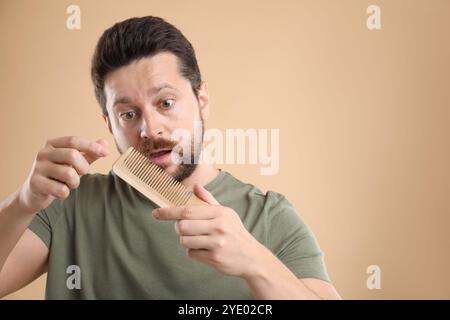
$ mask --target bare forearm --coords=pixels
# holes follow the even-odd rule
[[[29,214],[23,211],[17,202],[16,192],[9,196],[0,203],[0,272],[2,269],[6,260],[16,244],[31,222],[33,218],[34,214]]]
[[[299,279],[277,258],[266,248],[264,248],[261,260],[258,262],[253,274],[244,278],[256,299],[278,300],[282,299],[291,300],[289,299],[302,300],[311,300],[322,299],[318,295],[311,290]]]

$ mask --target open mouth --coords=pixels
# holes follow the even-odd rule
[[[171,149],[164,149],[166,150],[161,150],[155,151],[150,153],[149,157],[152,162],[158,165],[161,165],[169,161],[170,159]]]
[[[168,154],[172,151],[169,149],[165,150],[161,150],[154,152],[153,151],[150,155],[151,158],[157,158]]]

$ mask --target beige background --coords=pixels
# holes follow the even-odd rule
[[[418,1],[213,1],[34,1],[0,0],[0,111],[1,176],[0,199],[4,198],[24,181],[35,155],[48,138],[65,135],[78,135],[93,139],[106,137],[113,142],[100,117],[89,76],[90,60],[97,40],[103,31],[115,22],[134,16],[158,15],[177,25],[192,42],[196,50],[204,79],[208,81],[212,104],[209,128],[280,128],[280,172],[274,176],[260,176],[259,166],[249,165],[221,166],[242,180],[286,194],[315,233],[325,254],[328,269],[336,287],[344,298],[377,299],[450,298],[450,262],[448,229],[450,224],[450,128],[448,124],[450,117],[450,0]],[[46,277],[42,277],[8,299],[43,298]],[[371,4],[380,5],[382,14],[382,30],[370,32],[366,27],[366,8]],[[74,3],[81,7],[81,30],[71,31],[66,28],[66,7]],[[381,290],[368,290],[366,268],[373,264],[379,265],[382,271]],[[92,166],[92,172],[108,172],[118,152]]]

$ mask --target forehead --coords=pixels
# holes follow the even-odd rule
[[[108,100],[114,96],[121,95],[126,95],[135,97],[144,95],[146,96],[151,95],[151,90],[164,84],[168,84],[180,90],[189,85],[189,81],[180,75],[178,59],[174,54],[168,53],[160,53],[150,57],[142,58],[109,73],[105,79],[105,93]]]

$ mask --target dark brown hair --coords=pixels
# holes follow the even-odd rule
[[[192,89],[197,98],[201,83],[201,76],[193,46],[175,26],[158,17],[148,16],[138,18],[131,18],[115,24],[110,28],[105,31],[98,41],[92,60],[91,75],[94,85],[96,98],[102,109],[103,114],[107,116],[106,103],[106,99],[104,91],[104,80],[108,73],[139,59],[152,56],[158,53],[165,52],[169,52],[177,56],[181,75],[190,81]]]

